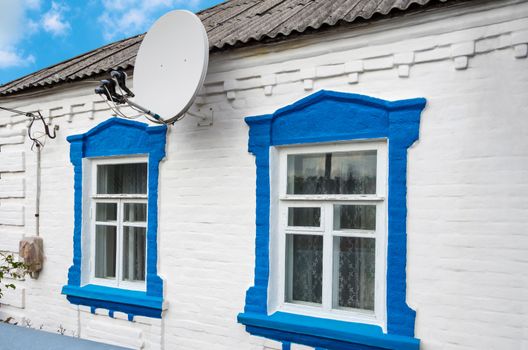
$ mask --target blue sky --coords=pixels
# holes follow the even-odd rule
[[[0,84],[4,84],[17,78],[112,42],[147,31],[153,22],[163,14],[172,9],[187,9],[195,12],[224,1],[220,0],[73,0],[0,0]]]

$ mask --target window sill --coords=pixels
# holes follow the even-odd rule
[[[376,326],[382,328],[381,323],[376,317],[374,311],[370,311],[354,309],[347,310],[343,309],[337,309],[323,310],[320,304],[314,305],[308,305],[297,303],[291,303],[285,302],[276,309],[277,312],[322,319],[328,319],[350,323]]]
[[[280,341],[285,341],[329,349],[349,349],[353,346],[358,349],[371,350],[389,349],[402,350],[419,350],[420,342],[417,338],[389,334],[385,334],[379,326],[332,320],[280,312],[269,315],[246,312],[238,315],[238,322],[245,325],[248,332],[253,335],[266,337]]]
[[[67,285],[63,287],[62,292],[72,304],[90,306],[93,314],[97,308],[108,309],[110,317],[116,311],[122,312],[127,314],[130,321],[135,316],[143,316],[155,318],[161,318],[161,312],[167,308],[162,298],[147,295],[146,292],[114,288],[89,284],[82,287]]]

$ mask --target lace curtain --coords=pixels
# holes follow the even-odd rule
[[[377,151],[373,150],[361,151],[319,154],[310,154],[288,155],[288,177],[287,194],[372,194],[376,193],[376,181]]]
[[[339,248],[334,250],[334,261],[337,262],[334,274],[334,279],[337,290],[337,300],[334,300],[334,307],[341,307],[361,309],[374,310],[375,266],[375,240],[367,238],[345,237],[334,237],[334,245]]]
[[[332,284],[324,288],[332,288],[332,308],[350,308],[368,310],[374,310],[375,288],[375,239],[363,237],[348,237],[346,232],[361,232],[361,235],[372,233],[374,238],[376,227],[376,205],[357,204],[350,201],[345,204],[326,202],[315,202],[315,207],[297,207],[293,206],[288,208],[288,227],[321,227],[320,231],[313,231],[313,235],[287,232],[286,300],[290,302],[313,303],[322,304],[323,270],[323,251],[332,256]],[[290,154],[287,158],[287,193],[301,195],[336,194],[376,194],[377,150],[355,151],[312,154]],[[333,211],[331,229],[321,226],[321,208]],[[331,248],[323,247],[323,235],[333,235]]]
[[[97,194],[147,194],[147,163],[132,163],[130,164],[110,164],[98,165],[97,174]]]
[[[289,235],[287,243],[288,245],[288,250],[292,252],[289,269],[289,280],[291,284],[288,289],[292,292],[288,296],[289,301],[299,301],[315,303],[321,303],[322,299],[322,281],[323,247],[323,236],[299,235]]]
[[[95,255],[95,277],[102,278],[116,278],[116,265],[117,265],[122,273],[121,279],[132,281],[145,281],[146,231],[147,213],[147,203],[133,203],[125,202],[121,199],[110,199],[113,201],[96,203],[96,221],[100,224],[96,224]],[[147,163],[131,163],[129,164],[108,164],[98,165],[97,172],[97,194],[147,194]],[[118,244],[122,247],[122,261],[116,264],[116,250]],[[118,204],[120,215],[118,219]]]

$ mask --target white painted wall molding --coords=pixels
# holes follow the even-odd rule
[[[400,52],[402,53],[398,53],[394,54],[394,63],[397,68],[398,72],[398,76],[402,78],[406,78],[409,77],[410,73],[410,67],[414,62],[414,52]]]
[[[303,87],[305,91],[309,91],[313,89],[314,87],[314,80],[316,76],[316,68],[314,67],[305,67],[300,70],[300,79],[301,79],[303,83]]]
[[[143,332],[139,329],[126,325],[117,324],[116,322],[112,322],[112,319],[105,319],[96,316],[95,319],[91,320],[86,327],[83,333],[83,338],[129,348],[136,349],[141,349],[144,347]]]
[[[5,205],[1,204],[0,207],[0,225],[23,226],[24,224],[24,207],[21,205]]]
[[[24,227],[3,225],[0,222],[0,251],[18,252],[19,246],[19,242],[24,236],[24,230],[23,232]]]
[[[528,45],[526,44],[520,44],[514,46],[514,54],[516,58],[526,58],[528,53]]]
[[[95,115],[97,112],[106,111],[110,111],[110,109],[106,103],[104,101],[100,100],[96,100],[91,102],[92,107],[90,111],[89,118],[90,120],[94,120],[95,116]]]
[[[17,283],[17,288],[13,290],[14,289],[7,289],[3,288],[3,295],[1,300],[1,304],[8,305],[16,308],[23,309],[25,308],[25,301],[26,289]]]
[[[270,75],[265,75],[261,77],[261,83],[264,87],[264,93],[267,97],[268,96],[272,95],[273,90],[273,86],[277,85],[277,81],[276,74],[268,74]]]
[[[24,123],[28,124],[28,118],[25,116],[18,115],[14,115],[11,113],[2,111],[0,114],[0,127],[5,127],[12,128],[14,125]],[[36,110],[26,110],[29,112],[36,112]]]
[[[21,198],[25,197],[25,178],[9,178],[5,179],[0,177],[0,198]]]
[[[318,57],[330,52],[329,47],[333,47],[332,52],[340,52],[359,49],[367,49],[385,45],[390,45],[400,47],[393,52],[408,50],[409,41],[429,47],[442,46],[455,41],[476,39],[481,36],[495,35],[500,32],[522,29],[526,29],[525,23],[528,16],[528,2],[521,0],[505,0],[498,2],[489,1],[476,5],[472,2],[466,6],[458,6],[444,11],[432,12],[428,15],[424,14],[402,18],[398,21],[388,20],[362,27],[358,27],[353,30],[343,28],[324,34],[311,36],[299,41],[293,50],[291,43],[278,44],[273,46],[273,50],[264,55],[260,46],[257,50],[240,50],[212,56],[208,70],[209,76],[216,75],[236,70],[252,69],[255,65],[280,65],[284,62]],[[490,32],[488,26],[495,26],[494,30]],[[468,38],[463,40],[462,35]],[[418,47],[414,49],[426,49]]]
[[[54,107],[50,109],[46,118],[46,121],[48,125],[51,125],[53,119],[58,117],[61,116],[68,116],[68,113],[63,113],[64,108],[61,106],[57,106],[59,107]]]
[[[344,67],[345,73],[349,75],[347,75],[348,80],[347,80],[349,84],[355,84],[359,82],[359,74],[364,71],[363,70],[363,62],[360,60],[351,60],[353,61],[349,61],[345,62]]]
[[[466,69],[468,66],[469,57],[474,55],[475,51],[475,41],[466,41],[468,42],[457,43],[451,45],[451,56],[453,57],[455,69],[460,70]]]
[[[343,76],[350,85],[360,83],[360,75],[376,71],[394,69],[399,78],[410,78],[413,65],[452,59],[455,70],[463,70],[468,68],[471,57],[496,50],[511,49],[513,58],[522,59],[528,57],[528,18],[519,17],[523,12],[528,17],[528,4],[519,4],[515,20],[497,23],[498,18],[486,18],[487,24],[480,27],[462,29],[458,26],[452,26],[460,29],[411,39],[381,43],[375,41],[371,45],[360,37],[337,40],[322,41],[295,53],[279,52],[271,56],[281,60],[266,65],[266,60],[253,60],[253,66],[248,66],[242,61],[251,61],[252,59],[240,58],[236,66],[243,66],[247,68],[222,71],[222,56],[213,57],[209,74],[196,104],[206,104],[208,95],[224,93],[228,102],[236,100],[239,92],[254,89],[260,89],[264,96],[271,96],[278,85],[287,82],[301,82],[302,89],[308,92],[314,90],[317,80]],[[48,121],[66,116],[70,123],[75,115],[86,113],[91,120],[100,112],[112,112],[104,102],[92,96],[89,103],[78,97],[63,106],[53,105],[53,101],[47,101],[46,108],[50,111]],[[14,125],[28,120],[24,117],[7,115],[0,113],[0,125]],[[299,61],[311,52],[323,52],[319,55]],[[18,136],[9,141],[14,143],[23,141],[22,137]],[[411,30],[419,30],[418,26]],[[398,31],[406,31],[403,27]],[[366,33],[367,37],[373,33]]]
[[[322,78],[338,76],[343,75],[345,72],[345,65],[344,63],[341,63],[337,64],[330,64],[318,66],[315,68],[316,72],[316,78]]]
[[[363,66],[365,71],[376,71],[381,70],[390,69],[394,67],[394,59],[393,55],[387,55],[385,56],[368,58],[364,60],[363,61]]]
[[[74,115],[78,114],[83,112],[83,108],[85,105],[85,103],[79,103],[77,104],[73,104],[69,106],[69,110],[68,119],[67,118],[68,123],[71,123],[73,120]]]
[[[517,58],[526,58],[528,55],[528,30],[523,30],[525,31],[517,31],[512,33],[511,36],[511,45],[513,46],[514,52],[514,56]]]
[[[138,316],[135,316],[133,322],[128,321],[128,315],[121,312],[114,312],[112,319],[108,314],[108,310],[96,309],[95,314],[92,314],[89,307],[83,306],[79,306],[79,312],[80,322],[82,326],[81,337],[92,340],[101,342],[123,346],[134,349],[163,349],[163,320]]]
[[[0,143],[4,141],[1,139],[10,137],[15,136],[25,135],[26,130],[24,129],[20,129],[2,128],[4,129],[0,129]]]
[[[207,88],[204,95],[217,93],[219,84],[229,100],[236,99],[238,91],[260,88],[267,97],[273,93],[273,87],[280,84],[277,78],[285,71],[294,72],[296,67],[299,71],[297,78],[305,92],[313,90],[317,80],[345,75],[348,83],[353,84],[359,83],[360,74],[390,69],[396,69],[397,75],[402,78],[409,78],[412,65],[452,59],[455,70],[463,70],[468,68],[470,58],[476,55],[509,48],[513,49],[515,58],[525,58],[528,54],[528,28],[528,19],[507,23],[493,24],[487,27],[468,30],[461,32],[453,32],[437,36],[407,40],[402,42],[356,49],[357,50],[337,52],[330,50],[331,54],[306,59],[306,63],[313,62],[313,65],[306,65],[298,69],[299,61],[287,61],[280,64],[269,66],[260,66],[209,75],[206,79]],[[350,61],[350,57],[358,58]],[[321,46],[328,45],[322,42]]]
[[[0,129],[0,146],[4,145],[13,144],[19,144],[24,143],[26,133],[26,129],[18,129],[2,128],[4,129]]]
[[[24,160],[25,158],[25,154],[22,150],[18,152],[0,152],[0,172],[20,172],[25,170],[25,164]]]
[[[408,77],[412,65],[416,63],[422,63],[448,59],[454,59],[457,69],[466,68],[468,59],[458,57],[466,56],[468,58],[476,54],[504,48],[506,41],[508,47],[520,46],[515,48],[516,56],[523,57],[525,39],[511,40],[510,35],[517,37],[524,38],[528,22],[528,18],[521,18],[508,22],[493,23],[493,18],[487,17],[487,26],[471,28],[411,39],[387,43],[383,45],[370,45],[366,41],[365,45],[353,44],[364,40],[356,38],[350,39],[349,49],[343,44],[343,50],[337,50],[335,40],[327,43],[314,44],[314,48],[308,48],[299,52],[296,57],[291,54],[280,62],[274,62],[266,67],[261,66],[266,62],[256,60],[252,67],[222,71],[221,67],[225,65],[221,63],[213,69],[207,80],[220,81],[227,75],[231,76],[235,75],[236,79],[255,74],[255,68],[258,63],[260,71],[265,71],[269,69],[272,74],[278,71],[273,69],[283,69],[290,64],[299,64],[294,59],[304,58],[310,51],[326,52],[316,57],[308,57],[307,61],[313,61],[314,65],[310,67],[301,67],[303,72],[316,70],[317,74],[301,74],[304,90],[310,90],[315,79],[336,75],[341,68],[335,57],[341,57],[344,64],[347,60],[342,56],[358,58],[364,60],[364,71],[372,71],[397,67],[399,77]],[[528,14],[528,8],[526,4],[521,4],[519,12]],[[350,75],[351,83],[355,83],[358,75],[346,72]],[[327,56],[329,63],[324,60],[321,56]],[[497,42],[497,38],[501,38],[501,43]],[[281,57],[280,53],[272,57]],[[216,66],[213,60],[212,67]],[[409,52],[401,54],[404,50]],[[330,49],[331,44],[335,46]],[[237,62],[237,65],[244,65]]]
[[[237,82],[235,79],[224,80],[224,91],[226,92],[226,96],[228,100],[233,100],[236,98]]]

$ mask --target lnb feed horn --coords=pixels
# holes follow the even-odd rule
[[[133,97],[135,96],[133,92],[126,86],[126,82],[127,76],[126,72],[118,70],[112,70],[111,72],[111,76],[117,83],[121,89],[127,93],[127,97]]]
[[[116,83],[114,80],[110,79],[109,80],[105,79],[106,80],[101,80],[102,87],[107,90],[109,95],[111,96],[110,100],[116,103],[121,104],[125,102],[125,98],[121,95],[116,92]]]
[[[108,101],[111,101],[112,99],[108,92],[109,91],[102,86],[100,86],[95,89],[95,93],[100,95],[104,95]]]

